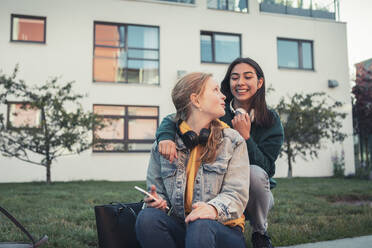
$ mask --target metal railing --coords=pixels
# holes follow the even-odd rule
[[[328,19],[339,20],[339,0],[258,0],[260,4],[260,11],[263,12],[277,13],[284,14],[301,16],[305,16],[317,18],[323,18]]]

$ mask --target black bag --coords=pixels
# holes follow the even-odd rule
[[[96,223],[97,227],[98,239],[100,248],[140,248],[140,244],[138,242],[136,238],[135,229],[135,224],[138,213],[140,212],[143,206],[143,201],[135,203],[112,203],[107,205],[95,206]]]
[[[48,241],[48,238],[45,234],[40,240],[36,241],[35,241],[34,237],[14,218],[9,212],[4,209],[5,208],[0,207],[0,212],[1,212],[13,222],[20,230],[26,234],[31,241],[33,243],[15,242],[1,242],[0,244],[0,248],[36,248],[40,246]]]

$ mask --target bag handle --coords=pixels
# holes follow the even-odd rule
[[[125,205],[119,202],[112,202],[110,203],[111,205],[116,204],[120,206],[119,211],[121,211],[121,210],[126,208],[127,209],[128,209],[135,218],[135,219],[137,218],[137,214],[135,212],[132,208]]]
[[[0,211],[14,223],[23,233],[25,233],[32,242],[33,245],[35,245],[35,241],[31,234],[14,218],[16,217],[13,217],[10,213],[0,206]]]
[[[41,239],[36,242],[35,241],[31,234],[14,218],[9,212],[0,206],[0,212],[1,212],[13,222],[21,231],[25,233],[32,242],[34,248],[36,248],[40,246],[49,240],[47,235],[44,235]]]

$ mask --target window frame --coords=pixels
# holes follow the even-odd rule
[[[289,38],[277,37],[277,57],[278,69],[287,69],[298,70],[315,71],[314,62],[314,44],[313,40],[297,39]],[[279,63],[279,49],[278,42],[279,40],[284,41],[292,41],[297,42],[298,58],[298,67],[292,67],[280,66]],[[302,44],[305,43],[310,43],[311,49],[311,62],[312,68],[304,68],[303,65],[303,55]]]
[[[238,13],[248,14],[249,12],[249,0],[243,0],[246,1],[247,7],[247,12],[240,11],[230,10],[228,9],[229,5],[229,4],[228,0],[223,0],[227,2],[226,3],[227,9],[217,8],[209,7],[208,5],[208,1],[207,4],[207,8],[213,10],[227,11],[231,12]],[[221,0],[216,0],[219,1]]]
[[[215,58],[215,35],[238,36],[239,38],[239,57],[242,57],[242,34],[235,33],[219,32],[209,31],[201,30],[200,33],[200,40],[199,38],[200,44],[200,62],[203,64],[229,64],[233,61],[229,62],[217,62]],[[202,56],[201,37],[203,35],[209,35],[211,36],[212,56],[212,61],[204,61],[202,60]]]
[[[132,85],[151,86],[160,86],[161,79],[160,76],[160,26],[125,23],[109,22],[101,21],[93,21],[93,55],[92,60],[93,58],[92,65],[92,83],[101,83],[128,84]],[[128,68],[124,69],[127,73],[126,72],[125,81],[118,82],[110,81],[95,80],[94,73],[95,54],[96,42],[96,24],[101,25],[110,25],[123,26],[125,31],[124,37],[125,37],[124,41],[124,45],[123,49],[127,54],[126,58],[126,62],[127,68],[128,66],[128,60],[154,61],[158,61],[158,76],[159,80],[157,84],[128,83]],[[145,27],[156,28],[158,31],[158,45],[159,45],[158,49],[153,49],[134,47],[128,47],[128,26]],[[149,59],[129,58],[129,49],[137,50],[158,51],[158,59]],[[106,47],[117,48],[113,46],[98,45],[98,47]]]
[[[97,114],[97,116],[105,118],[119,119],[123,119],[124,123],[124,139],[103,139],[103,143],[116,143],[124,145],[124,150],[97,150],[93,147],[99,139],[97,141],[94,136],[95,128],[93,126],[92,133],[93,140],[92,151],[94,153],[136,153],[149,152],[152,150],[144,150],[146,149],[138,150],[128,150],[128,143],[148,144],[152,144],[155,140],[155,136],[154,139],[129,139],[129,120],[134,119],[145,119],[156,120],[157,129],[159,126],[159,110],[160,112],[159,106],[151,105],[132,105],[110,104],[93,104],[93,108],[92,112],[94,113],[94,106],[105,106],[120,107],[124,107],[124,111],[125,111],[124,115],[101,115]],[[128,115],[128,107],[146,107],[157,108],[157,116],[140,116]]]
[[[25,101],[8,101],[6,102],[7,106],[7,115],[6,128],[12,130],[42,130],[42,121],[40,118],[39,123],[39,127],[17,127],[12,125],[10,119],[10,111],[11,105],[16,104],[23,104],[28,105],[26,104],[31,104],[31,102]],[[43,110],[39,109],[37,109],[41,112]]]
[[[10,42],[16,42],[27,43],[46,44],[46,40],[47,22],[47,17],[43,16],[24,15],[20,14],[11,14],[11,21],[10,38]],[[13,22],[14,18],[24,18],[38,20],[43,20],[44,22],[44,34],[43,41],[36,41],[18,40],[14,40],[13,37]]]

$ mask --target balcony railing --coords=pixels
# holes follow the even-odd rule
[[[156,1],[161,1],[172,2],[181,3],[194,4],[195,2],[195,0],[158,0]]]
[[[259,0],[260,6],[260,12],[267,12],[284,14],[302,16],[306,16],[310,17],[319,18],[331,19],[336,20],[336,13],[338,13],[339,5],[338,0]]]

